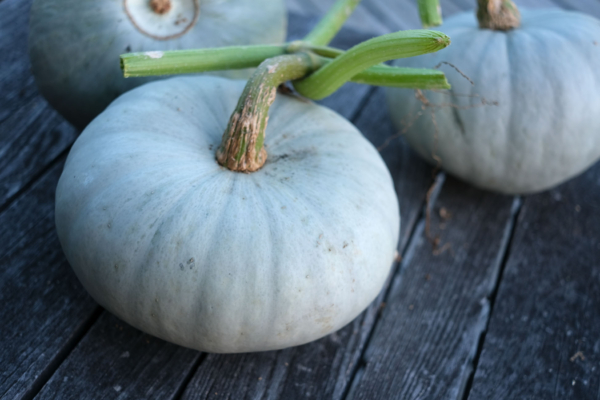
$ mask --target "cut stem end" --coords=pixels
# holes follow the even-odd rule
[[[477,16],[480,28],[485,29],[507,31],[519,27],[521,19],[519,10],[512,0],[478,0],[478,7]]]
[[[171,10],[172,5],[170,0],[151,0],[150,2],[150,6],[154,12],[161,15],[166,13]]]

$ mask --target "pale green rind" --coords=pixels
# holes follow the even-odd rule
[[[434,165],[438,162],[432,155],[439,158],[443,169],[479,187],[510,194],[530,193],[548,189],[580,173],[600,158],[600,21],[586,15],[558,10],[522,10],[522,27],[506,32],[479,29],[473,12],[449,18],[441,29],[453,38],[453,45],[435,54],[398,61],[395,65],[432,68],[443,61],[451,63],[471,78],[473,85],[450,66],[442,66],[453,89],[447,93],[425,93],[429,103],[435,106],[435,125],[428,109],[423,112],[423,103],[417,99],[412,91],[393,89],[387,91],[391,113],[397,127],[402,128],[418,114],[423,114],[406,130],[405,138],[419,154]]]
[[[68,121],[81,128],[86,125],[120,94],[132,88],[156,78],[124,79],[120,67],[119,56],[124,53],[225,46],[230,45],[279,44],[285,40],[287,16],[283,0],[208,0],[200,2],[200,13],[196,25],[187,33],[179,38],[168,40],[156,40],[142,33],[133,26],[123,8],[123,0],[99,0],[95,1],[69,0],[34,0],[30,17],[29,50],[34,76],[42,94]],[[250,72],[241,70],[225,72],[219,75],[237,78],[247,78]]]
[[[291,96],[278,95],[271,109],[265,142],[270,156],[262,169],[250,174],[232,172],[216,164],[215,151],[245,83],[210,77],[183,77],[150,83],[122,95],[85,129],[70,152],[56,192],[56,221],[58,236],[68,260],[86,289],[104,308],[143,331],[184,346],[211,352],[241,352],[271,350],[301,344],[321,337],[349,323],[377,296],[390,271],[399,235],[399,210],[392,179],[377,151],[349,122],[330,110]]]

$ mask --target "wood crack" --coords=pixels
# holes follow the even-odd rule
[[[409,238],[401,251],[401,261],[396,263],[384,290],[382,295],[377,299],[376,303],[381,303],[387,301],[392,290],[398,283],[403,265],[409,263],[412,258],[413,251],[417,246],[420,241],[425,229],[427,210],[428,207],[433,207],[441,191],[441,189],[445,181],[443,172],[439,172],[436,176],[434,180],[436,184],[432,191],[432,195],[429,202],[423,200],[420,213],[416,223],[410,231]],[[363,370],[367,363],[365,355],[377,326],[380,318],[380,312],[371,327],[364,345],[361,352],[359,360],[348,382],[346,390],[341,399],[350,399],[354,397],[352,388],[357,387],[362,377],[361,369]]]
[[[477,349],[471,364],[471,372],[466,380],[462,395],[458,396],[463,400],[467,400],[471,391],[476,371],[478,367],[479,361],[484,345],[486,336],[500,285],[509,256],[520,213],[522,208],[523,202],[521,196],[515,196],[513,202],[511,212],[511,216],[505,230],[505,234],[503,238],[499,253],[499,259],[496,278],[494,286],[487,300],[489,309],[485,326],[479,337]]]

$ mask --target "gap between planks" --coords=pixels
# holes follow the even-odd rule
[[[103,309],[98,305],[79,328],[73,332],[71,336],[55,356],[41,372],[21,398],[23,400],[33,400],[43,387],[50,379],[54,373],[96,322],[102,313]]]
[[[476,352],[472,362],[472,369],[465,383],[460,399],[467,400],[471,390],[481,354],[483,348],[496,301],[500,284],[509,258],[518,221],[519,216],[523,205],[523,198],[520,196],[514,196],[509,224],[507,225],[501,247],[501,256],[499,262],[498,274],[495,279],[495,284],[489,298],[489,312],[485,327],[480,335]]]
[[[397,275],[399,276],[404,266],[412,259],[420,234],[424,232],[428,209],[431,210],[436,202],[445,181],[446,176],[444,172],[438,172],[435,176],[431,191],[429,202],[425,199],[423,199],[420,212],[416,222],[412,228],[405,246],[400,252],[401,260],[395,265],[381,297],[377,299],[380,303],[385,303],[388,299],[393,287],[393,283]],[[365,353],[370,343],[379,321],[381,313],[378,313],[377,317],[370,329],[367,339],[362,349],[359,361],[356,365],[352,373],[342,399],[346,399],[351,398],[351,395],[362,378],[366,364],[365,359]]]

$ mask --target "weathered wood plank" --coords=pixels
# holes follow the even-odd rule
[[[75,139],[77,132],[56,113],[39,94],[32,76],[27,51],[27,32],[31,0],[5,0],[0,3],[0,80],[0,156],[0,207],[43,171],[50,162],[58,157]]]
[[[221,396],[232,399],[279,398],[285,399],[304,398],[341,399],[345,395],[380,309],[381,300],[385,294],[385,288],[375,302],[347,327],[318,341],[299,347],[276,352],[236,355],[209,355],[199,368],[184,393],[183,399],[212,398],[217,393]],[[382,151],[382,155],[392,173],[401,204],[402,226],[400,249],[404,248],[421,211],[426,193],[431,183],[431,169],[414,154],[401,139],[390,141]],[[354,122],[361,131],[378,147],[397,132],[390,121],[382,90],[378,89]]]
[[[513,198],[480,191],[448,177],[435,204],[432,223],[432,235],[440,235],[440,243],[435,251],[426,236],[423,222],[408,250],[399,273],[395,278],[384,309],[362,360],[364,367],[359,373],[349,397],[359,399],[391,398],[406,399],[422,398],[433,399],[460,399],[471,370],[479,339],[486,326],[489,310],[488,296],[492,293],[514,221],[515,202]]]
[[[600,163],[582,176],[549,192],[529,197],[525,200],[507,264],[504,272],[469,399],[560,399],[597,400],[600,395],[600,293]]]
[[[201,353],[165,342],[136,330],[105,311],[97,322],[39,393],[36,399],[81,399],[85,398],[102,399],[126,398],[137,399],[173,399],[177,397],[179,388],[184,383],[200,357]]]
[[[85,330],[98,307],[85,292],[64,259],[54,228],[54,191],[62,166],[62,162],[55,164],[37,183],[30,188],[0,215],[0,275],[0,332],[0,398],[32,398]]]

